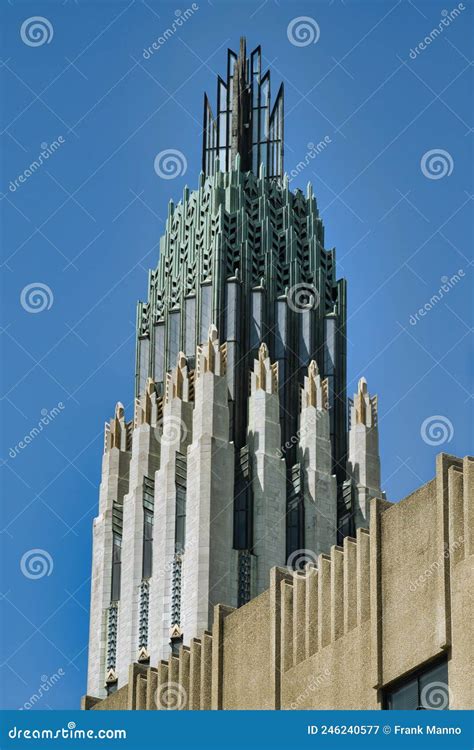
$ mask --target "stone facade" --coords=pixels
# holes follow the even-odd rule
[[[474,459],[438,455],[435,478],[395,505],[381,499],[370,500],[370,528],[359,528],[355,538],[346,538],[342,547],[334,546],[301,572],[279,567],[271,569],[268,589],[239,609],[216,605],[212,633],[204,631],[168,660],[146,666],[131,664],[127,683],[106,700],[85,696],[82,707],[95,710],[130,709],[381,709],[394,684],[447,658],[447,683],[432,682],[434,708],[473,709],[474,697],[471,669],[474,656],[473,612],[474,606]]]

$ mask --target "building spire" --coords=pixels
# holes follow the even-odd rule
[[[261,49],[259,45],[247,58],[246,39],[241,37],[238,56],[233,50],[228,50],[227,76],[225,82],[219,75],[217,87],[217,113],[214,117],[207,94],[204,100],[203,172],[207,175],[214,175],[218,158],[220,171],[229,171],[234,168],[238,155],[242,172],[252,171],[257,177],[262,163],[269,178],[283,178],[283,83],[281,86],[271,110],[270,72],[261,73]]]

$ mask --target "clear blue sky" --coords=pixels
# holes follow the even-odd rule
[[[2,3],[2,155],[3,337],[2,547],[2,707],[19,708],[38,690],[42,679],[62,670],[64,676],[36,704],[38,708],[74,709],[85,690],[92,521],[97,508],[104,426],[119,399],[132,417],[136,299],[145,297],[148,267],[155,266],[169,198],[179,199],[185,184],[195,188],[200,167],[202,100],[204,89],[214,96],[216,74],[225,72],[226,46],[237,47],[241,33],[247,35],[249,48],[261,44],[266,63],[272,63],[273,90],[284,79],[286,96],[286,170],[306,157],[308,143],[330,138],[329,144],[292,183],[293,188],[312,181],[326,229],[326,245],[337,247],[338,273],[348,278],[348,378],[350,395],[362,373],[379,399],[383,484],[390,500],[399,500],[434,475],[435,455],[442,449],[462,456],[470,451],[469,390],[472,371],[469,350],[472,226],[472,4],[466,7],[424,50],[410,54],[455,5],[450,2],[297,2],[200,0],[194,14],[147,61],[142,54],[175,20],[176,3],[141,2],[20,2]],[[172,180],[159,179],[153,167],[157,152],[177,148],[187,157],[187,174]],[[319,25],[319,42],[305,46],[290,44],[286,27],[297,16],[311,16]],[[49,43],[31,47],[21,39],[20,26],[31,16],[45,16],[54,30]],[[21,573],[22,555],[35,548],[50,554],[49,575],[34,580]],[[449,442],[433,446],[421,438],[421,425],[435,415],[443,418]],[[460,271],[464,274],[415,326],[409,320],[439,290],[442,280]],[[65,407],[25,449],[13,449],[59,401]],[[29,284],[46,284],[49,309],[28,313]],[[12,190],[10,185],[55,139],[60,145],[42,166]],[[420,162],[425,153],[439,149],[447,175],[423,173]]]

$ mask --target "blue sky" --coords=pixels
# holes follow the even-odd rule
[[[60,671],[60,680],[38,700],[37,708],[74,709],[85,691],[92,523],[98,500],[104,423],[120,399],[132,415],[136,299],[145,298],[148,267],[155,267],[169,199],[179,200],[185,184],[195,188],[200,167],[202,99],[205,89],[214,97],[216,74],[225,72],[226,46],[237,47],[241,33],[247,35],[249,48],[261,43],[266,65],[271,63],[273,88],[285,80],[287,171],[306,158],[309,143],[327,139],[327,146],[292,183],[293,188],[312,182],[326,229],[326,245],[337,249],[338,273],[348,279],[348,378],[350,395],[362,373],[379,400],[383,484],[390,500],[399,500],[434,475],[435,455],[442,450],[464,456],[470,449],[469,391],[473,372],[470,358],[472,210],[472,5],[464,1],[464,9],[421,51],[418,45],[456,5],[436,2],[344,2],[204,1],[148,60],[142,54],[191,4],[144,2],[18,2],[2,3],[1,140],[3,353],[2,394],[2,633],[1,655],[2,707],[20,708],[39,690],[41,682]],[[187,173],[172,180],[160,179],[153,168],[156,154],[165,149],[178,149],[186,156]],[[307,15],[319,41],[301,47],[291,43],[287,31],[291,20]],[[49,22],[43,44],[25,44],[20,33],[23,21],[39,15]],[[49,574],[36,579],[24,575],[25,552],[44,549]],[[14,448],[56,406],[55,418],[24,448]],[[410,320],[455,273],[443,298],[413,324]],[[30,176],[19,178],[45,147],[56,141],[53,154]],[[40,297],[32,297],[29,287],[41,284]],[[432,422],[441,422],[441,431],[427,431]],[[442,150],[439,161],[427,155]]]

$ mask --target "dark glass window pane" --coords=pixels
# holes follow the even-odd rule
[[[448,673],[447,660],[443,661],[420,670],[407,679],[401,681],[395,686],[385,691],[385,706],[390,710],[412,710],[421,709],[432,710],[449,709]]]
[[[311,348],[311,337],[312,311],[310,308],[303,310],[299,316],[300,334],[299,353],[300,363],[305,365],[309,363]]]
[[[149,372],[149,346],[150,342],[148,337],[139,339],[139,389],[140,393],[143,392]]]
[[[285,300],[277,301],[277,310],[276,315],[277,319],[276,323],[275,340],[276,357],[280,358],[286,355],[287,329],[287,305]]]
[[[339,519],[337,533],[337,543],[342,546],[344,538],[347,536],[355,536],[354,520],[352,515],[348,513],[344,515]]]
[[[226,171],[227,166],[226,163],[227,150],[224,148],[220,148],[219,153],[220,171]]]
[[[119,534],[114,533],[113,536],[112,563],[112,571],[111,594],[111,601],[118,601],[120,598],[121,574],[121,559],[122,539]]]
[[[237,56],[233,53],[229,51],[229,77],[233,77],[234,72],[235,64],[237,60]]]
[[[259,103],[259,90],[258,77],[254,77],[252,87],[252,102],[254,107],[258,105]],[[254,117],[255,115],[255,108],[254,110]]]
[[[411,680],[412,681],[407,682],[397,689],[390,693],[388,697],[388,707],[392,710],[416,710],[418,707],[418,686],[416,678]]]
[[[221,114],[219,118],[219,128],[220,146],[225,148],[227,145],[227,114]],[[225,167],[225,163],[223,166]]]
[[[251,66],[252,74],[257,75],[257,78],[260,74],[260,65],[261,57],[260,52],[257,50],[252,53],[251,58]]]
[[[178,484],[176,487],[176,515],[175,538],[175,549],[178,553],[184,549],[185,537],[186,502],[186,489]]]
[[[237,494],[234,506],[234,548],[239,549],[247,549],[251,546],[250,535],[250,489],[242,477],[238,477],[236,484]]]
[[[435,666],[421,674],[419,678],[419,705],[428,710],[435,709],[449,709],[448,672],[447,661]]]
[[[252,149],[252,168],[254,172],[256,172],[258,168],[258,147],[256,144]]]
[[[211,322],[211,308],[212,296],[211,298],[212,290],[211,285],[202,285],[201,290],[201,314],[200,337],[199,343],[202,344],[207,340],[209,329]]]
[[[118,684],[116,680],[115,682],[109,683],[106,684],[106,689],[107,695],[111,695],[117,691],[117,688]]]
[[[226,285],[227,300],[226,301],[226,324],[225,339],[228,341],[234,341],[238,339],[238,335],[240,322],[238,301],[239,299],[239,289],[238,284],[229,281]]]
[[[180,315],[179,311],[170,313],[169,318],[169,347],[168,370],[176,367],[178,355],[180,350]]]
[[[252,140],[253,144],[258,143],[260,139],[259,120],[259,110],[254,108],[253,112],[252,133]]]
[[[181,636],[180,638],[176,638],[172,639],[171,644],[171,653],[176,656],[178,656],[180,651],[180,647],[182,646],[183,642],[183,637]]]
[[[300,509],[299,504],[294,504],[292,508],[290,508],[287,514],[287,558],[294,551],[301,548],[300,537],[301,539],[300,530]]]
[[[155,341],[154,364],[154,377],[156,382],[163,382],[164,362],[165,353],[164,348],[164,324],[160,324],[155,327]]]
[[[261,292],[255,291],[252,294],[252,315],[251,319],[250,342],[251,348],[257,348],[261,342],[262,336],[263,301],[263,296]]]
[[[196,348],[195,333],[196,297],[190,297],[185,300],[185,355],[188,357],[194,357]]]
[[[219,85],[219,112],[225,111],[226,110],[227,102],[227,89],[225,85],[221,82]],[[220,134],[222,137],[222,132]]]
[[[144,513],[143,540],[143,553],[142,576],[144,579],[152,577],[152,560],[153,538],[153,513],[145,508]]]

